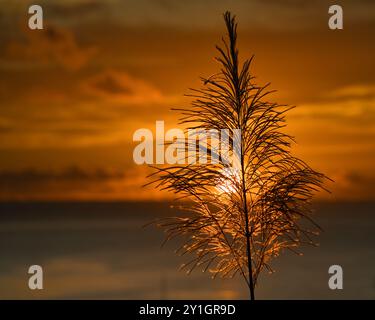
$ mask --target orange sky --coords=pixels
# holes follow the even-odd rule
[[[139,200],[144,199],[161,199],[165,194],[142,187],[148,168],[136,166],[132,158],[132,133],[140,127],[153,128],[156,120],[165,120],[168,127],[175,126],[177,115],[170,111],[171,107],[188,105],[189,100],[183,97],[190,87],[199,87],[199,76],[208,76],[218,70],[213,58],[216,53],[214,48],[224,31],[222,13],[229,9],[238,17],[240,57],[247,58],[256,54],[252,70],[260,83],[272,82],[271,88],[279,91],[272,96],[276,101],[298,106],[288,115],[288,132],[295,136],[298,144],[293,150],[314,168],[323,172],[336,181],[328,187],[333,191],[330,200],[375,199],[373,160],[375,153],[375,96],[374,59],[375,3],[370,1],[340,1],[344,9],[344,30],[334,31],[328,29],[328,6],[326,1],[305,2],[290,0],[281,2],[277,1],[134,1],[58,0],[37,2],[44,8],[45,28],[42,32],[26,29],[28,1],[2,0],[0,18],[0,200],[31,199]]]

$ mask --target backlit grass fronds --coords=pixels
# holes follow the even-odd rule
[[[293,138],[284,132],[285,114],[290,107],[267,101],[269,93],[268,86],[260,86],[255,83],[250,71],[251,59],[245,61],[240,68],[237,45],[237,25],[233,16],[227,11],[224,15],[228,35],[217,48],[219,55],[216,59],[221,67],[219,73],[207,78],[202,79],[203,87],[192,91],[193,102],[191,108],[178,110],[182,113],[181,124],[190,129],[204,130],[217,129],[227,129],[232,138],[235,129],[239,129],[241,133],[240,149],[235,150],[232,143],[221,144],[219,148],[227,148],[237,165],[231,165],[221,156],[218,161],[209,162],[218,151],[210,142],[199,147],[208,150],[208,163],[194,163],[155,168],[154,181],[159,188],[177,193],[177,197],[189,200],[183,208],[189,212],[183,217],[173,217],[160,220],[157,224],[166,230],[168,240],[180,235],[186,241],[178,251],[182,254],[193,253],[195,257],[183,266],[190,272],[198,266],[216,276],[231,277],[239,273],[244,279],[249,289],[250,298],[254,300],[254,289],[261,271],[265,269],[272,271],[270,260],[279,255],[284,248],[297,252],[297,248],[302,244],[314,244],[313,239],[319,228],[311,218],[310,201],[315,191],[321,189],[325,176],[311,169],[306,163],[292,155],[290,151]],[[189,138],[187,142],[181,142],[181,148],[187,148],[193,143]]]

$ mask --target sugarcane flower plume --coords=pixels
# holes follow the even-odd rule
[[[202,89],[192,89],[190,96],[193,101],[189,108],[174,109],[181,113],[180,124],[188,130],[226,130],[229,134],[228,143],[219,143],[214,139],[198,144],[198,149],[205,149],[209,161],[202,163],[193,160],[185,153],[186,163],[154,168],[151,180],[158,188],[176,193],[176,199],[183,200],[181,207],[186,215],[161,219],[156,223],[166,231],[166,241],[180,235],[184,241],[178,252],[193,257],[182,266],[189,272],[198,267],[205,271],[209,271],[213,276],[232,277],[237,274],[242,276],[248,287],[252,300],[259,275],[265,269],[272,272],[271,260],[287,248],[299,254],[298,247],[302,244],[313,244],[320,227],[311,219],[311,200],[316,191],[323,189],[324,175],[312,169],[304,162],[291,154],[291,147],[295,139],[285,132],[285,114],[291,107],[267,101],[271,92],[268,85],[260,86],[256,84],[250,70],[253,57],[240,64],[237,46],[237,24],[234,17],[227,11],[224,15],[227,32],[221,46],[217,46],[218,56],[216,60],[220,65],[220,72],[207,78],[202,78]],[[181,142],[181,148],[195,148],[196,139]],[[232,162],[222,156],[218,156],[218,149],[227,149]],[[240,131],[240,146],[233,143],[235,130]]]

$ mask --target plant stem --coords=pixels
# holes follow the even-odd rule
[[[254,284],[252,270],[252,259],[251,252],[250,237],[251,235],[249,229],[249,214],[247,205],[246,188],[245,181],[244,164],[243,155],[241,155],[241,161],[242,181],[243,197],[244,205],[246,236],[246,240],[247,254],[248,262],[249,284],[250,296],[250,300],[255,300],[254,288]]]
[[[243,192],[243,206],[245,218],[246,246],[247,250],[248,270],[248,274],[249,280],[248,284],[250,293],[250,300],[255,300],[254,289],[254,285],[252,269],[252,263],[251,246],[250,239],[251,235],[249,225],[249,213],[247,205],[247,194],[245,177],[244,152],[243,138],[244,125],[243,121],[242,108],[242,94],[241,87],[239,79],[238,63],[238,54],[236,48],[236,40],[237,36],[236,31],[236,24],[228,11],[224,15],[226,23],[230,42],[230,54],[232,62],[232,70],[231,70],[234,92],[235,97],[237,106],[239,128],[241,129],[241,148],[240,152],[241,156],[242,194]]]

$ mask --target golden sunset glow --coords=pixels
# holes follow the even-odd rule
[[[223,178],[218,181],[217,186],[216,188],[219,194],[223,193],[225,194],[230,193],[234,193],[238,190],[238,186],[236,189],[236,185],[241,181],[237,170],[234,168],[229,167],[222,170],[222,172]]]
[[[374,177],[373,162],[375,154],[375,88],[373,72],[374,33],[373,4],[359,5],[345,4],[350,13],[343,31],[337,32],[327,29],[327,12],[309,4],[297,13],[291,5],[266,4],[261,1],[235,1],[231,4],[219,1],[213,8],[203,3],[164,5],[151,1],[147,11],[137,1],[129,6],[119,1],[41,1],[46,13],[46,29],[34,33],[24,23],[24,8],[30,1],[15,1],[5,0],[0,21],[1,48],[0,53],[0,151],[0,199],[79,200],[127,200],[164,199],[167,194],[141,187],[146,181],[148,167],[135,165],[132,158],[134,131],[140,128],[154,129],[155,120],[164,120],[167,128],[177,128],[177,114],[169,108],[189,105],[190,99],[185,97],[189,87],[199,87],[199,76],[211,76],[218,68],[212,57],[216,54],[214,46],[222,35],[221,16],[225,10],[233,11],[241,22],[239,33],[240,59],[255,55],[252,72],[260,83],[271,82],[271,89],[279,90],[268,99],[296,106],[287,117],[288,125],[285,130],[296,137],[297,143],[293,150],[313,167],[325,173],[335,181],[329,188],[334,193],[319,195],[325,199],[374,199]]]
[[[195,303],[199,299],[209,300],[210,309],[240,305],[246,316],[236,313],[223,316],[249,319],[256,314],[242,302],[215,302],[215,299],[310,300],[341,299],[345,300],[374,299],[375,191],[375,0],[310,1],[292,0],[0,0],[0,297],[14,310],[12,299],[42,299],[55,300],[131,300],[132,307],[158,305],[162,311],[175,304],[187,304],[174,310],[169,319],[180,317],[187,305],[193,316],[215,318],[217,314],[199,313],[207,302]],[[39,8],[43,27],[33,28],[31,7]],[[139,318],[155,317],[151,313],[124,309]],[[333,20],[344,28],[332,28]],[[268,315],[262,302],[259,311]]]

